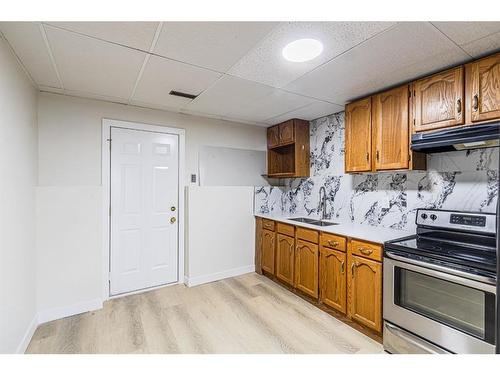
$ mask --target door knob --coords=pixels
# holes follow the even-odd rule
[[[176,222],[176,218],[175,217],[171,217],[170,221],[172,224]]]
[[[176,211],[176,207],[174,206],[173,205],[170,209],[172,210],[170,211]]]

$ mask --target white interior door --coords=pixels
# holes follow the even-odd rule
[[[176,135],[111,127],[111,191],[110,282],[110,294],[114,295],[178,281],[178,185],[179,179],[178,156],[178,136]]]

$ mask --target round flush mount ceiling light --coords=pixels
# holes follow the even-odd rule
[[[287,60],[293,62],[303,62],[311,60],[315,58],[322,53],[323,49],[323,44],[319,41],[315,39],[306,38],[302,39],[296,40],[288,44],[283,48],[282,53],[283,57]]]

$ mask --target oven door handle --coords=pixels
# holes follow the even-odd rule
[[[496,281],[491,278],[472,274],[458,270],[452,269],[442,266],[424,262],[401,256],[386,250],[385,253],[387,259],[396,261],[400,264],[401,268],[409,268],[407,269],[417,268],[422,273],[437,277],[455,283],[496,294]],[[412,267],[411,265],[415,266],[417,267]]]

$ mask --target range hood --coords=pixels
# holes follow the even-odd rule
[[[499,147],[500,121],[494,122],[482,125],[475,125],[457,128],[453,128],[429,133],[419,133],[412,135],[411,144],[411,150],[424,153],[433,153],[489,147]]]

